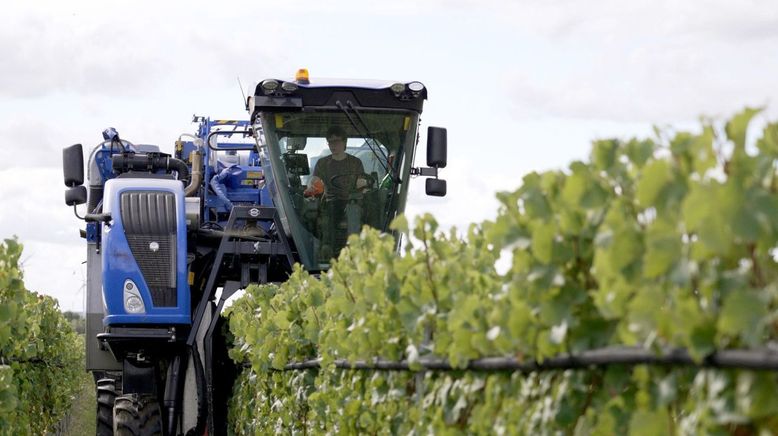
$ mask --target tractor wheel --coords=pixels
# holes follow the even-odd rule
[[[110,378],[103,378],[96,381],[96,397],[97,401],[96,420],[96,436],[113,436],[113,415],[114,403],[117,396],[116,381]]]
[[[158,435],[162,435],[162,427],[161,412],[159,404],[155,396],[151,395],[127,394],[116,398],[113,414],[113,426],[114,434],[118,436]]]

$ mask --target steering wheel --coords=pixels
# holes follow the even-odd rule
[[[372,174],[362,173],[350,173],[338,174],[331,177],[327,186],[332,191],[342,191],[346,190],[350,193],[356,191],[365,192],[376,188],[377,182],[376,178]],[[355,177],[351,187],[345,188],[335,181],[345,176],[351,177]],[[366,185],[363,187],[358,189],[356,188],[357,180],[359,180],[362,179],[366,181]]]

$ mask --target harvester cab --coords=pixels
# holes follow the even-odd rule
[[[229,297],[250,283],[284,282],[297,262],[314,274],[325,271],[352,234],[367,226],[388,232],[390,222],[404,210],[411,176],[425,176],[428,195],[446,195],[445,181],[438,178],[438,169],[446,167],[446,129],[429,127],[426,168],[413,167],[420,114],[428,90],[419,82],[355,82],[311,80],[303,69],[293,80],[269,79],[261,81],[247,101],[248,120],[215,120],[196,116],[197,132],[179,136],[172,155],[161,153],[157,146],[132,144],[111,127],[103,133],[103,140],[90,153],[85,187],[82,146],[78,144],[63,150],[67,205],[75,207],[87,203],[82,233],[87,245],[86,364],[97,382],[97,434],[225,434],[228,401],[237,369],[228,357],[220,312]]]
[[[402,213],[406,202],[410,175],[428,175],[427,191],[429,195],[445,195],[445,181],[437,178],[437,169],[446,166],[446,140],[445,129],[429,127],[428,168],[412,168],[418,136],[419,117],[428,92],[420,82],[400,83],[363,82],[347,85],[333,81],[310,81],[306,71],[301,70],[294,81],[267,79],[258,84],[253,96],[248,100],[252,126],[262,134],[258,143],[268,186],[275,206],[280,212],[284,229],[294,240],[300,262],[310,271],[324,271],[346,242],[348,235],[358,232],[366,225],[386,232],[393,218]],[[328,135],[335,130],[341,137],[333,138],[345,142],[345,151],[335,151]]]

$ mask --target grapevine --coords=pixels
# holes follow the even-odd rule
[[[69,410],[74,396],[80,385],[83,362],[83,343],[59,310],[56,300],[50,297],[36,294],[25,289],[22,272],[18,266],[23,247],[14,239],[6,239],[0,246],[0,361],[0,434],[43,434],[53,429]]]
[[[775,259],[778,232],[778,184],[775,164],[778,157],[778,123],[768,123],[752,146],[746,142],[749,122],[760,111],[746,108],[722,127],[705,120],[697,132],[664,132],[653,139],[595,140],[588,160],[572,162],[567,169],[527,174],[517,190],[498,194],[501,204],[496,219],[470,225],[462,236],[455,229],[443,234],[432,216],[420,216],[412,227],[400,216],[392,227],[407,240],[402,256],[395,255],[395,237],[367,229],[351,238],[329,272],[317,278],[297,267],[287,283],[254,286],[229,310],[230,327],[236,339],[231,358],[249,365],[238,380],[231,406],[231,425],[236,434],[273,432],[350,434],[465,433],[530,434],[564,431],[580,434],[676,434],[722,433],[752,434],[778,431],[777,372],[648,365],[617,365],[555,371],[482,373],[465,370],[473,359],[504,356],[530,362],[615,346],[652,350],[683,349],[698,363],[717,350],[770,348],[778,335],[778,264]],[[408,361],[410,372],[359,371],[337,368],[335,361],[370,361]],[[421,371],[423,359],[446,359],[455,371]],[[320,359],[320,369],[283,370],[289,363]],[[508,272],[497,272],[496,263],[509,258]]]

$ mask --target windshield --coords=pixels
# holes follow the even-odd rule
[[[309,270],[326,269],[332,258],[337,257],[350,234],[359,232],[364,224],[384,231],[402,208],[407,194],[407,181],[418,122],[418,114],[411,112],[395,112],[360,110],[357,118],[352,108],[348,116],[344,111],[311,111],[260,114],[267,152],[263,159],[267,183],[275,204],[295,242],[302,261]]]

